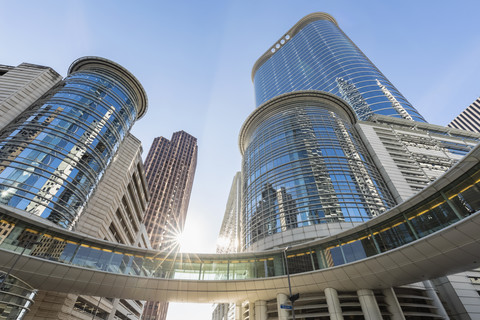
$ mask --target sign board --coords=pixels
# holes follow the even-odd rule
[[[280,307],[282,309],[286,309],[291,310],[292,308],[292,306],[291,305],[287,305],[281,304]]]

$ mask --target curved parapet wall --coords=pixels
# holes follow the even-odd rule
[[[135,106],[137,110],[137,119],[141,118],[146,113],[148,106],[148,99],[145,90],[137,78],[125,68],[118,64],[110,60],[104,58],[92,56],[87,56],[78,59],[73,62],[69,68],[68,73],[69,75],[75,72],[89,70],[99,70],[104,73],[110,71],[118,81],[124,85],[126,89],[131,91],[135,101]]]
[[[23,210],[54,222],[66,228],[72,228],[81,213],[88,198],[95,189],[106,168],[115,154],[120,144],[138,117],[146,111],[147,98],[140,84],[127,70],[115,63],[106,59],[95,57],[85,57],[74,62],[69,70],[69,75],[0,132],[0,203]]]
[[[273,55],[276,51],[278,49],[290,39],[296,35],[301,29],[312,22],[319,20],[324,20],[329,21],[333,23],[338,26],[338,24],[334,17],[327,13],[321,12],[315,12],[304,17],[300,20],[271,47],[271,49],[264,53],[255,63],[252,69],[251,76],[253,82],[255,74],[259,67]]]
[[[2,207],[2,225],[7,232],[0,245],[0,258],[3,270],[12,267],[12,273],[39,289],[132,299],[195,302],[237,302],[247,299],[252,301],[273,299],[278,292],[288,293],[288,285],[283,266],[283,250],[235,254],[180,254],[173,256],[166,253],[115,244],[76,234],[7,207]],[[474,268],[480,267],[480,239],[478,232],[480,225],[480,146],[474,150],[448,172],[417,195],[380,216],[350,230],[329,238],[304,244],[288,250],[287,259],[294,289],[307,293],[329,288],[348,290],[385,288],[433,278]],[[32,240],[40,244],[24,249]],[[25,249],[25,256],[17,256]]]

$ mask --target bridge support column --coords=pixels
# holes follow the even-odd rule
[[[266,301],[265,301],[260,300],[255,302],[255,320],[267,320],[267,305]]]
[[[344,320],[337,291],[335,289],[331,288],[326,288],[324,292],[325,294],[326,299],[330,316],[330,320]]]
[[[235,306],[235,320],[242,320],[242,316],[241,318],[242,313],[242,309],[241,305],[237,303]]]
[[[289,300],[287,295],[282,293],[278,293],[280,294],[277,294],[277,306],[278,320],[288,320],[289,314],[289,310],[281,308],[281,305],[285,305],[290,304]]]
[[[430,280],[427,280],[422,282],[426,289],[427,295],[431,298],[434,305],[437,309],[438,314],[444,318],[442,319],[448,320],[450,319],[434,288],[434,287]]]
[[[247,311],[247,307],[246,307],[247,305],[245,301],[244,303],[242,303],[241,307],[240,320],[245,320]]]
[[[255,317],[256,310],[255,309],[255,302],[249,301],[249,309],[248,313],[249,317],[249,320],[253,320],[257,319]]]
[[[377,302],[373,291],[369,289],[359,289],[357,293],[359,300],[365,319],[366,320],[370,320],[383,319]]]
[[[383,289],[384,298],[385,296],[385,301],[388,305],[388,309],[391,314],[391,320],[405,320],[405,316],[404,315],[393,288]]]

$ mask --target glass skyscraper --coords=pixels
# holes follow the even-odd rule
[[[342,31],[333,17],[325,13],[313,13],[303,18],[289,30],[286,34],[263,55],[258,59],[253,68],[252,74],[255,90],[257,106],[280,94],[302,90],[318,90],[332,93],[346,100],[352,107],[360,120],[366,120],[371,114],[377,114],[424,122],[424,118],[420,114],[360,50]]]
[[[71,228],[80,215],[87,200],[97,184],[120,144],[137,118],[141,117],[146,111],[146,95],[140,83],[127,70],[115,63],[105,59],[96,57],[84,57],[74,62],[70,67],[68,76],[51,89],[0,132],[0,203],[40,216],[67,228]]]
[[[334,95],[318,91],[299,91],[278,96],[268,101],[254,111],[245,122],[240,134],[240,147],[243,157],[243,218],[242,245],[244,250],[263,239],[292,229],[333,223],[353,225],[352,223],[363,222],[380,214],[395,204],[395,202],[355,128],[356,116],[348,104]],[[285,239],[276,239],[281,243]]]

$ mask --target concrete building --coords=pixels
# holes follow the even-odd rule
[[[173,133],[171,140],[161,137],[155,138],[146,158],[145,165],[145,170],[151,197],[144,221],[151,244],[154,249],[168,252],[174,255],[179,251],[178,238],[183,231],[197,162],[197,139],[183,131]],[[166,319],[169,304],[165,302],[147,302],[142,318],[146,320],[162,320]]]
[[[217,247],[216,252],[220,254],[227,253],[235,253],[240,252],[241,227],[240,223],[241,213],[242,187],[241,172],[237,172],[234,176],[229,194],[225,211],[217,242]],[[212,320],[235,320],[235,303],[223,303],[214,305],[214,309],[212,313]]]
[[[0,149],[0,202],[46,219],[58,225],[76,232],[115,242],[148,248],[149,240],[142,222],[149,195],[146,184],[141,157],[142,150],[140,141],[128,133],[135,120],[144,114],[147,104],[145,92],[138,81],[124,68],[103,58],[85,57],[74,62],[70,68],[68,76],[64,79],[50,68],[23,63],[17,67],[0,66],[0,99],[2,135]],[[84,296],[40,290],[25,319],[82,319],[94,316],[98,319],[140,319],[144,302]],[[55,239],[42,237],[39,233],[24,231],[19,238],[28,247],[32,243],[40,241],[30,253],[36,256],[48,256],[52,259],[59,259],[66,244]],[[6,237],[12,228],[6,223],[2,223],[2,230]]]
[[[453,120],[447,125],[449,127],[466,130],[476,132],[480,132],[480,97],[479,97]]]
[[[11,122],[30,106],[54,85],[59,82],[62,78],[57,72],[50,68],[26,63],[23,63],[16,67],[12,66],[0,65],[0,111],[2,115],[0,119],[0,130]]]

